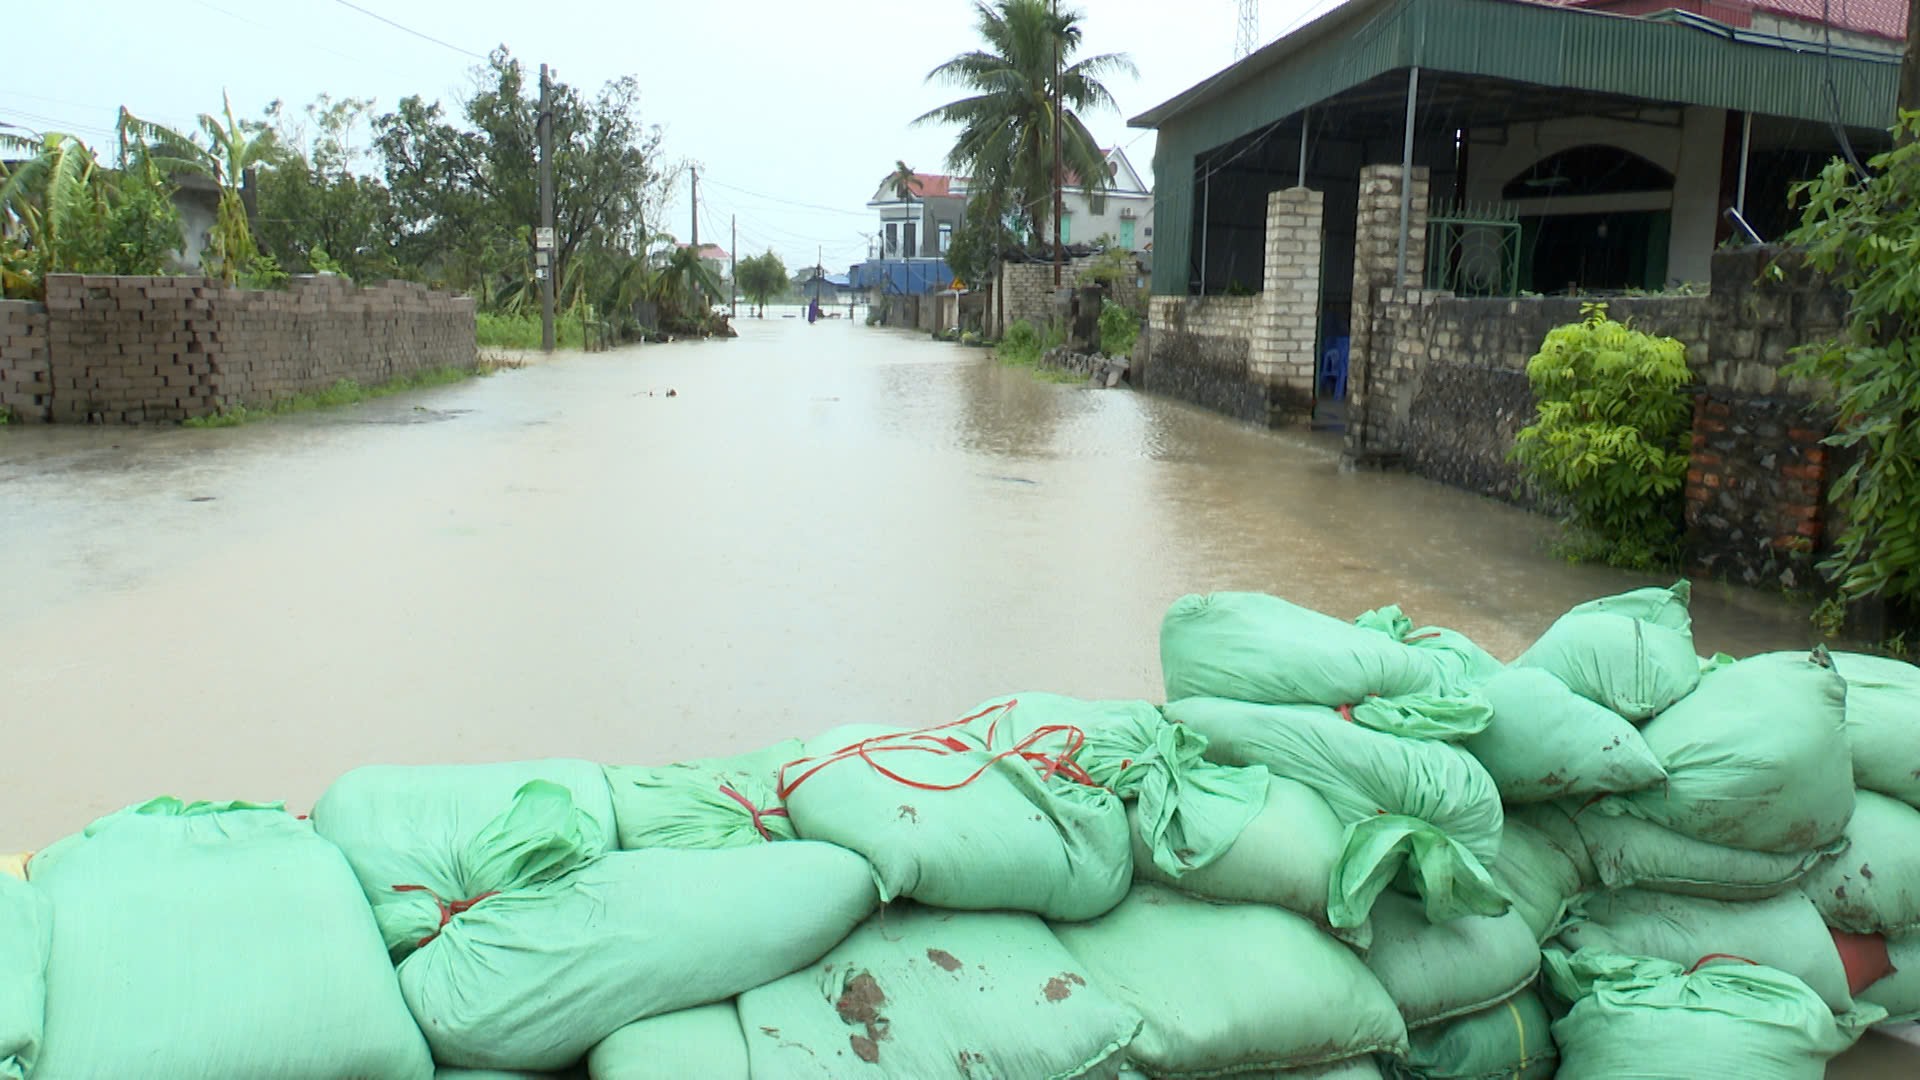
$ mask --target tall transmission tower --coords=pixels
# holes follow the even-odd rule
[[[1259,46],[1259,0],[1238,0],[1239,14],[1235,50],[1235,59],[1239,60],[1251,54]]]

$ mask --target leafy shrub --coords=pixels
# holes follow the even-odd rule
[[[1110,356],[1120,357],[1130,355],[1139,336],[1140,320],[1129,308],[1108,299],[1103,304],[1099,320],[1100,339],[1103,352]]]
[[[1912,467],[1920,451],[1920,294],[1913,271],[1913,247],[1920,234],[1920,205],[1913,198],[1920,173],[1920,112],[1903,112],[1895,129],[1895,149],[1874,157],[1864,181],[1840,160],[1829,164],[1817,179],[1793,188],[1792,199],[1804,207],[1802,223],[1786,240],[1804,246],[1806,262],[1852,296],[1846,326],[1838,338],[1803,349],[1787,374],[1815,380],[1812,390],[1840,421],[1827,443],[1854,451],[1854,463],[1834,479],[1828,495],[1846,521],[1822,567],[1846,602],[1881,596],[1909,606],[1920,594],[1920,476]]]
[[[1583,306],[1584,321],[1552,330],[1527,366],[1527,376],[1539,404],[1535,421],[1518,433],[1512,455],[1536,490],[1565,509],[1570,534],[1564,548],[1569,555],[1639,569],[1668,563],[1676,558],[1683,517],[1683,487],[1690,454],[1690,402],[1681,389],[1692,381],[1682,342],[1637,331],[1608,317],[1604,303]]]
[[[1008,325],[1002,337],[997,352],[1003,359],[1016,363],[1035,363],[1042,352],[1041,334],[1029,320],[1021,319]]]

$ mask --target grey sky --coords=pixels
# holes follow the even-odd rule
[[[898,158],[926,172],[941,171],[951,131],[909,126],[914,116],[961,95],[923,80],[928,69],[974,44],[970,0],[841,0],[837,3],[561,0],[530,4],[488,0],[354,0],[358,5],[473,54],[503,43],[530,65],[548,61],[569,82],[588,91],[623,73],[638,76],[645,119],[665,126],[668,153],[702,165],[701,238],[726,245],[729,214],[738,214],[742,254],[774,248],[790,266],[811,265],[818,244],[831,270],[862,257],[872,222],[863,204]],[[395,29],[333,0],[186,0],[162,5],[143,0],[9,4],[9,36],[34,48],[8,50],[6,88],[0,88],[0,122],[69,131],[102,145],[110,141],[116,107],[185,128],[199,112],[219,112],[222,88],[231,92],[236,113],[253,118],[275,97],[297,107],[322,94],[373,97],[384,110],[409,93],[449,102],[469,86],[474,58]],[[1236,0],[1062,0],[1085,13],[1086,52],[1128,52],[1141,75],[1111,82],[1121,111],[1086,118],[1104,144],[1120,143],[1143,174],[1150,175],[1153,135],[1126,129],[1124,120],[1200,81],[1230,61],[1236,25]],[[1262,0],[1262,38],[1270,40],[1296,21],[1332,8],[1338,0]],[[690,224],[684,184],[665,226],[685,240]]]

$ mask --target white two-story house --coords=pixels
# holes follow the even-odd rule
[[[1063,190],[1062,242],[1066,244],[1092,244],[1104,237],[1110,238],[1114,246],[1135,252],[1151,250],[1153,230],[1153,195],[1120,147],[1104,150],[1108,173],[1107,184],[1102,188],[1091,191],[1075,177],[1069,176]]]

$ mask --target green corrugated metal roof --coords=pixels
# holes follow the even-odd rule
[[[1348,4],[1129,122],[1140,128],[1195,123],[1210,127],[1207,112],[1257,110],[1223,141],[1309,106],[1391,70],[1418,65],[1426,70],[1492,77],[1549,87],[1612,93],[1666,103],[1711,106],[1818,122],[1832,120],[1823,86],[1830,74],[1839,98],[1839,119],[1847,126],[1880,129],[1892,123],[1899,61],[1842,49],[1829,60],[1820,46],[1681,21],[1639,19],[1510,0],[1352,0]]]

